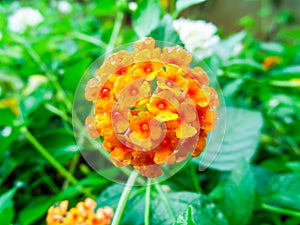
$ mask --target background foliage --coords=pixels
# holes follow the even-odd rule
[[[74,139],[71,120],[73,96],[80,78],[91,63],[98,57],[116,46],[134,41],[144,36],[150,35],[157,39],[182,44],[171,23],[182,14],[188,14],[190,7],[202,7],[204,0],[178,1],[139,0],[135,11],[128,1],[70,1],[72,7],[69,13],[60,12],[55,1],[0,1],[0,174],[0,225],[17,224],[44,224],[47,209],[56,202],[67,199],[74,205],[87,196],[96,197],[99,208],[106,205],[116,208],[124,186],[104,179],[91,169],[82,158]],[[237,22],[244,28],[239,32],[224,37],[220,31],[221,40],[212,55],[204,60],[216,75],[223,91],[227,107],[227,127],[220,153],[209,169],[198,172],[199,159],[192,160],[175,176],[151,189],[150,224],[261,224],[296,225],[300,223],[300,138],[299,134],[300,120],[300,29],[289,12],[276,10],[272,26],[265,22],[259,26],[249,14]],[[38,9],[45,19],[42,23],[21,33],[11,32],[8,28],[8,16],[25,5]],[[143,224],[145,207],[148,203],[145,198],[145,187],[133,187],[121,224]],[[264,5],[258,15],[263,19],[269,15],[277,1],[263,1]],[[286,26],[294,23],[293,27]]]

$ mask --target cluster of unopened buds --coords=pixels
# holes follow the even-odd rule
[[[72,208],[68,211],[68,201],[66,200],[59,203],[58,205],[52,206],[49,208],[46,220],[47,225],[108,225],[111,223],[111,219],[113,215],[113,210],[109,207],[100,208],[95,211],[96,207],[96,202],[88,197],[84,202],[77,203],[76,207]]]
[[[95,77],[89,80],[86,86],[85,97],[95,105],[94,115],[86,117],[86,124],[90,137],[95,138],[102,137],[104,147],[110,154],[111,161],[118,167],[131,165],[145,177],[158,177],[162,175],[162,166],[182,161],[187,158],[189,153],[194,157],[199,156],[204,149],[209,131],[213,130],[217,120],[217,114],[216,109],[219,105],[217,93],[209,84],[209,80],[205,71],[200,67],[191,68],[190,64],[192,60],[191,54],[179,46],[156,48],[154,38],[146,38],[135,42],[133,52],[122,50],[107,57],[96,73]]]

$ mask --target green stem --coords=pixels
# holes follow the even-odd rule
[[[101,41],[101,40],[92,36],[90,36],[80,32],[74,32],[69,35],[73,38],[74,38],[87,42],[93,44],[98,47],[105,49],[106,48],[106,44]]]
[[[198,180],[195,166],[193,162],[190,162],[189,165],[191,173],[192,180],[194,184],[195,188],[198,193],[202,193],[202,189],[201,189],[199,180]]]
[[[262,208],[267,210],[270,211],[277,213],[293,216],[298,217],[300,217],[300,212],[297,212],[292,210],[279,208],[279,207],[272,206],[268,204],[264,203],[260,206],[262,206]]]
[[[50,187],[55,194],[57,194],[61,191],[60,190],[52,180],[50,177],[45,171],[43,167],[40,167],[39,172],[42,177],[42,178],[46,184]]]
[[[138,174],[136,171],[132,171],[132,172],[129,177],[125,187],[122,194],[114,216],[111,225],[119,225],[125,208],[131,191],[136,179]]]
[[[41,144],[31,133],[26,127],[22,127],[21,130],[21,131],[23,134],[27,139],[35,148],[51,165],[66,178],[67,181],[76,186],[78,183],[77,179],[67,170],[44,148]],[[79,188],[78,186],[78,190],[87,196],[94,198],[96,197],[90,192],[90,190],[86,189],[85,188],[80,186]]]
[[[21,131],[28,140],[43,157],[58,171],[71,183],[75,185],[78,183],[77,179],[70,173],[44,148],[40,143],[31,133],[26,127],[22,127],[21,130]]]
[[[144,223],[145,225],[149,225],[151,223],[149,222],[150,216],[150,210],[151,194],[151,179],[149,178],[147,182],[146,192],[145,201],[145,208],[144,219]]]
[[[80,158],[80,154],[79,153],[75,155],[72,160],[71,163],[69,171],[69,173],[73,174],[75,171],[75,170]],[[68,187],[70,182],[68,181],[70,180],[65,180],[65,183],[64,181],[62,188],[63,186],[63,190],[64,189]]]
[[[157,183],[156,182],[155,187],[163,201],[168,212],[171,217],[172,221],[175,221],[175,213],[171,207],[171,205],[167,197],[164,192],[161,188],[161,186]]]
[[[21,38],[16,38],[17,41],[22,44],[30,56],[37,65],[43,70],[45,74],[53,85],[57,92],[57,94],[58,98],[64,102],[66,106],[70,113],[72,110],[72,103],[71,101],[65,93],[62,87],[59,83],[57,79],[57,76],[50,70],[37,53],[27,41]]]
[[[118,12],[116,16],[115,22],[114,25],[110,39],[110,40],[106,48],[106,53],[110,52],[112,51],[114,47],[119,33],[121,29],[123,19],[124,15],[123,12]]]

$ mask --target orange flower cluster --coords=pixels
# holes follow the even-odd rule
[[[76,207],[72,208],[67,212],[68,204],[67,200],[61,202],[59,205],[50,207],[47,214],[46,221],[47,225],[108,225],[111,223],[111,219],[113,215],[113,210],[109,207],[99,208],[95,213],[96,203],[93,199],[88,198],[83,202],[79,202]]]
[[[266,57],[263,61],[263,65],[264,69],[268,70],[271,69],[282,61],[282,58],[278,56],[270,56]]]
[[[189,152],[194,157],[199,156],[205,147],[207,135],[214,127],[217,120],[217,114],[215,110],[219,104],[216,91],[208,86],[209,82],[207,75],[200,67],[190,68],[189,65],[192,60],[192,56],[180,46],[159,48],[155,46],[155,41],[151,38],[146,38],[135,43],[133,52],[120,51],[107,57],[100,68],[96,71],[96,76],[89,81],[86,87],[85,98],[95,104],[94,116],[87,117],[86,125],[91,138],[103,137],[103,145],[110,154],[112,162],[117,166],[123,166],[132,165],[145,177],[159,177],[162,173],[161,166],[165,164],[171,164],[185,160]]]

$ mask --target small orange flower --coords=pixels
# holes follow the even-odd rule
[[[154,178],[158,177],[162,175],[162,170],[160,166],[161,165],[154,164],[153,165],[143,166],[134,166],[134,168],[138,171],[139,171],[142,176],[150,178]]]
[[[144,151],[134,150],[136,151],[132,151],[132,153],[131,164],[135,166],[148,166],[154,164],[155,164],[153,160],[154,156],[155,153],[152,151]]]
[[[85,98],[89,101],[96,102],[96,101],[98,98],[99,93],[102,85],[100,80],[97,76],[97,78],[93,78],[89,80],[86,86],[85,94]]]
[[[189,84],[187,94],[194,102],[196,104],[200,106],[201,107],[206,107],[209,103],[209,101],[206,94],[202,88],[201,88],[196,80],[189,79]]]
[[[113,125],[113,129],[114,127],[116,133],[121,134],[125,132],[129,127],[129,111],[123,108],[123,110],[120,106],[116,105],[115,106],[112,110],[111,115]]]
[[[131,121],[130,122],[130,128],[133,133],[131,133],[139,139],[145,139],[151,136],[150,122],[154,119],[154,116],[148,112],[140,112],[138,115],[138,116],[133,117]]]
[[[122,68],[125,67],[133,62],[133,60],[131,56],[129,55],[127,51],[120,51],[116,53],[115,53],[110,56],[105,60],[100,68],[96,71],[96,75],[100,77],[101,81],[104,81],[108,79],[117,71]]]
[[[112,135],[113,133],[113,129],[111,121],[111,118],[109,114],[107,113],[103,113],[105,114],[96,114],[95,121],[95,127],[97,131],[100,136],[105,136],[107,137]]]
[[[140,100],[149,96],[151,90],[150,85],[148,81],[142,79],[138,79],[128,85],[120,92],[119,96],[121,107],[124,107],[129,108],[134,106]]]
[[[95,118],[90,116],[89,115],[86,119],[85,123],[87,128],[88,133],[91,138],[98,138],[99,136],[99,135],[95,126]]]
[[[162,91],[153,96],[150,100],[149,104],[147,104],[147,107],[150,113],[154,114],[156,119],[162,122],[173,120],[177,120],[178,116],[176,109],[179,105],[179,103],[172,92],[168,91]]]
[[[113,151],[110,154],[111,159],[114,159],[112,160],[117,161],[118,165],[121,166],[129,165],[131,162],[131,149],[127,148],[127,147],[123,145],[119,147],[115,147]]]
[[[109,81],[106,81],[104,85],[101,88],[99,92],[98,98],[103,99],[107,99],[112,98],[113,94],[114,94],[113,91],[114,84],[113,82],[108,80]]]
[[[272,68],[276,65],[280,63],[282,60],[282,58],[278,56],[270,56],[266,57],[263,61],[263,67],[267,70],[271,69]]]
[[[149,61],[146,61],[137,63],[136,64],[135,68],[132,74],[132,78],[136,79],[143,78],[147,79],[148,80],[153,80],[157,74],[158,73],[163,70],[163,65],[161,62]]]
[[[166,134],[165,138],[161,141],[160,145],[153,150],[155,152],[154,161],[157,164],[173,164],[175,160],[175,155],[172,156],[173,152],[178,144],[179,140],[176,136],[175,132],[173,131],[168,131]]]
[[[159,73],[157,79],[157,84],[161,89],[165,89],[170,91],[174,93],[176,96],[180,96],[182,92],[187,90],[187,83],[185,77],[184,79],[185,72],[177,67],[173,65],[167,65],[169,66],[164,66],[164,69],[160,72]]]
[[[208,85],[209,83],[209,79],[205,71],[200,67],[197,67],[193,68],[188,68],[188,70],[187,68],[188,74],[191,78],[196,80],[199,84],[200,88],[201,87],[204,85]]]
[[[192,61],[192,55],[185,50],[181,47],[180,46],[176,46],[174,47],[166,47],[163,49],[163,53],[161,56],[161,60],[169,64],[173,64],[177,65],[181,67],[188,67],[190,62]]]

